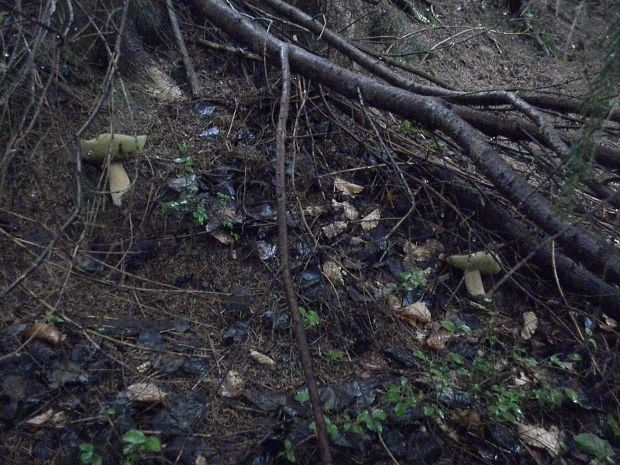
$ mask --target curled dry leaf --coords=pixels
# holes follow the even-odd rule
[[[546,450],[553,456],[558,455],[561,445],[561,433],[558,427],[554,426],[547,430],[543,428],[532,425],[517,423],[516,424],[517,431],[523,442],[533,447]]]
[[[115,206],[121,207],[123,194],[127,192],[131,184],[128,176],[121,162],[115,162],[110,164],[108,176],[109,176],[109,183],[112,200]]]
[[[363,191],[364,187],[349,182],[341,178],[334,178],[334,186],[335,190],[340,192],[345,195],[353,197]]]
[[[442,253],[444,252],[444,247],[442,243],[434,239],[428,239],[423,244],[419,245],[406,241],[403,247],[403,250],[406,255],[406,261],[414,265],[418,262],[430,261],[438,257]]]
[[[415,326],[418,323],[427,323],[432,321],[432,317],[430,312],[425,302],[417,302],[403,308],[399,312],[399,317],[404,320]]]
[[[322,269],[323,273],[330,282],[335,286],[339,286],[344,287],[344,283],[342,267],[335,262],[330,260],[324,263]]]
[[[362,229],[367,230],[375,229],[378,225],[381,217],[380,212],[377,208],[360,220]]]
[[[337,221],[323,227],[322,229],[326,237],[330,239],[335,237],[344,231],[348,227],[348,223],[343,221]]]
[[[54,346],[58,345],[66,339],[66,336],[59,331],[54,325],[48,324],[37,324],[24,331],[24,337],[27,339],[40,340]]]
[[[520,376],[515,377],[514,382],[515,387],[520,387],[532,384],[532,380],[523,372],[521,371],[519,375]]]
[[[356,221],[359,217],[359,212],[350,203],[345,201],[339,203],[336,199],[332,199],[332,206],[336,209],[343,209],[343,214],[344,218],[350,221]]]
[[[56,412],[52,409],[50,409],[45,412],[36,416],[31,418],[25,422],[25,425],[32,428],[40,428],[46,424],[50,424],[57,428],[64,428],[64,424],[66,419],[66,416],[64,412]]]
[[[127,398],[132,402],[147,403],[152,404],[162,402],[167,394],[154,384],[150,383],[136,383],[129,386],[126,391]]]
[[[608,332],[612,332],[618,329],[618,324],[616,320],[612,318],[605,314],[602,314],[603,318],[605,322],[605,323],[600,325],[601,330]]]
[[[453,337],[453,333],[448,331],[444,329],[440,329],[435,331],[428,337],[427,342],[428,347],[438,350],[445,350],[447,341]]]
[[[261,353],[254,350],[250,350],[250,354],[253,359],[262,365],[264,365],[272,369],[273,369],[277,366],[276,365],[275,361],[269,357]]]
[[[523,326],[520,335],[523,340],[529,340],[532,336],[536,330],[538,326],[538,318],[534,312],[525,312],[523,315]]]
[[[237,397],[243,393],[245,386],[245,381],[241,377],[238,372],[232,370],[227,373],[225,378],[221,384],[218,392],[220,396],[227,397]]]

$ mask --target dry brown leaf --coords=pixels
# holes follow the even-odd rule
[[[108,176],[109,176],[109,183],[111,196],[114,204],[119,207],[122,205],[122,197],[124,193],[126,193],[130,186],[130,181],[122,163],[120,162],[115,162],[110,164]]]
[[[528,385],[532,383],[532,381],[525,373],[521,371],[519,375],[520,376],[515,377],[513,384],[517,387],[520,387]]]
[[[362,229],[367,230],[375,229],[378,225],[381,217],[380,212],[377,208],[360,220]]]
[[[322,267],[323,273],[330,282],[335,286],[339,286],[344,287],[344,283],[342,267],[335,262],[330,260],[324,263]]]
[[[562,441],[561,440],[561,433],[558,427],[554,426],[547,430],[543,428],[531,425],[516,423],[517,431],[521,439],[527,444],[533,447],[547,450],[552,456],[556,456],[559,453]]]
[[[326,237],[331,239],[331,238],[335,237],[344,231],[348,227],[348,223],[343,221],[337,221],[323,227],[322,229]]]
[[[227,245],[231,245],[235,244],[235,240],[233,236],[227,232],[225,231],[220,230],[216,230],[211,233],[213,237],[221,243]]]
[[[314,217],[320,216],[326,212],[326,209],[322,206],[308,206],[303,209],[303,213],[306,215]]]
[[[447,341],[453,337],[453,333],[448,331],[444,329],[439,329],[431,334],[428,338],[426,342],[429,347],[438,350],[445,350]]]
[[[343,209],[343,214],[344,218],[350,221],[356,221],[359,217],[359,212],[350,203],[345,201],[339,203],[336,199],[332,199],[332,206],[336,209]]]
[[[273,369],[277,366],[274,360],[267,356],[261,353],[254,350],[250,350],[250,354],[253,359],[259,363]]]
[[[54,346],[58,345],[66,339],[66,336],[59,331],[54,325],[48,324],[37,324],[24,331],[24,337],[27,339],[40,340]]]
[[[142,382],[140,383],[134,383],[127,388],[126,393],[128,399],[133,402],[148,403],[152,404],[162,402],[167,394],[154,384]]]
[[[432,321],[432,317],[430,312],[425,302],[417,302],[403,308],[399,312],[399,317],[404,320],[415,326],[419,323],[427,323]]]
[[[520,335],[523,340],[529,340],[532,336],[538,327],[538,318],[534,312],[525,312],[523,315],[523,326]]]
[[[242,394],[244,390],[245,386],[245,381],[241,377],[238,372],[232,370],[227,373],[225,378],[221,384],[218,392],[220,396],[227,397],[236,397]]]
[[[408,241],[406,241],[403,247],[403,250],[406,255],[406,260],[410,263],[414,265],[418,262],[430,261],[438,257],[444,251],[444,247],[442,243],[434,239],[428,239],[422,244],[418,245]]]
[[[340,192],[345,195],[353,197],[363,191],[364,187],[349,182],[341,178],[334,178],[334,186],[335,190]]]
[[[56,412],[52,409],[50,409],[45,412],[29,419],[24,423],[29,427],[34,428],[38,428],[48,423],[57,428],[63,428],[65,423],[66,415],[62,412]]]

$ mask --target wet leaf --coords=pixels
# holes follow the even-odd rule
[[[432,317],[430,312],[425,302],[417,302],[403,308],[399,311],[399,317],[404,320],[414,325],[414,326],[418,323],[427,323],[432,321]]]
[[[336,191],[340,192],[345,195],[353,197],[360,193],[364,190],[364,186],[360,186],[338,177],[334,179],[334,187]]]
[[[523,340],[529,340],[532,336],[538,327],[538,318],[534,312],[525,312],[523,315],[523,326],[520,335]]]
[[[273,369],[277,366],[274,360],[267,356],[261,353],[254,350],[250,350],[250,356],[256,361],[261,364]]]
[[[367,231],[376,228],[378,225],[381,217],[380,212],[377,208],[360,220],[362,229]]]
[[[523,442],[533,447],[546,450],[553,456],[558,455],[562,443],[560,430],[555,425],[548,430],[537,426],[518,423],[516,423],[517,431]]]
[[[163,401],[167,394],[154,384],[150,383],[134,383],[127,388],[126,393],[128,399],[133,402],[148,403],[158,403]]]

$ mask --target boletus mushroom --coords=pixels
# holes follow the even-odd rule
[[[502,271],[497,258],[494,254],[483,251],[470,254],[462,254],[449,256],[447,260],[449,264],[459,269],[464,271],[464,279],[467,290],[472,297],[484,297],[486,294],[482,280],[481,274],[496,274]]]
[[[130,181],[122,162],[143,148],[145,144],[147,136],[143,135],[139,136],[133,136],[118,134],[110,134],[106,133],[89,140],[80,140],[80,146],[81,156],[83,160],[94,162],[103,163],[109,155],[110,163],[108,175],[111,196],[114,204],[120,207],[122,202],[122,195],[130,188]]]

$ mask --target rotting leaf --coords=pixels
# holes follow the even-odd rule
[[[403,247],[403,250],[406,255],[405,261],[415,266],[418,262],[426,262],[435,259],[444,251],[444,247],[442,243],[434,239],[428,239],[423,244],[419,245],[406,241]]]
[[[543,428],[531,425],[516,423],[517,432],[524,443],[536,448],[547,450],[552,456],[558,455],[562,443],[560,431],[558,427],[554,426],[547,430]]]
[[[362,229],[367,231],[373,229],[377,227],[381,218],[380,210],[376,209],[366,215],[361,221],[361,225]]]
[[[273,369],[277,366],[276,365],[275,361],[269,357],[259,352],[254,350],[250,350],[250,356],[256,361],[262,365],[264,365],[272,369]]]
[[[453,337],[453,333],[442,328],[432,333],[428,338],[426,342],[429,347],[438,350],[445,350],[447,341]]]
[[[313,217],[317,217],[325,213],[326,209],[322,206],[308,206],[303,209],[303,214],[306,215]]]
[[[227,245],[233,245],[235,244],[235,240],[233,236],[229,233],[225,231],[221,230],[216,230],[211,233],[212,236],[221,243]]]
[[[154,384],[141,382],[142,383],[135,383],[129,386],[126,391],[127,398],[132,402],[147,403],[152,404],[162,402],[167,394]]]
[[[43,341],[53,346],[58,345],[66,339],[66,336],[59,331],[54,325],[48,324],[37,324],[29,328],[24,331],[23,335],[26,339],[39,340]]]
[[[529,311],[523,314],[523,326],[520,335],[523,340],[529,340],[532,336],[538,327],[538,318],[534,312]]]
[[[66,417],[64,412],[56,412],[52,409],[48,409],[48,410],[41,414],[35,416],[26,421],[25,425],[32,428],[40,428],[46,424],[50,424],[57,428],[64,428],[64,425]]]
[[[236,397],[240,396],[243,392],[245,387],[245,381],[243,380],[238,372],[232,370],[227,373],[225,378],[221,384],[218,392],[220,396],[227,397]]]
[[[323,227],[321,227],[326,237],[330,239],[335,237],[347,229],[348,223],[344,221],[337,221]]]
[[[432,321],[432,317],[426,303],[420,301],[403,308],[399,312],[399,317],[404,320],[415,326],[419,323],[428,323]]]
[[[359,212],[350,203],[345,201],[339,203],[336,199],[332,199],[332,205],[334,209],[338,209],[343,208],[343,214],[344,218],[350,221],[356,221],[359,217]]]
[[[327,279],[335,286],[339,286],[344,287],[345,283],[344,284],[343,272],[342,267],[335,262],[330,260],[323,264],[322,270]]]
[[[364,187],[347,181],[341,178],[336,177],[334,180],[334,186],[335,190],[340,192],[345,195],[353,197],[360,193],[364,190]]]

